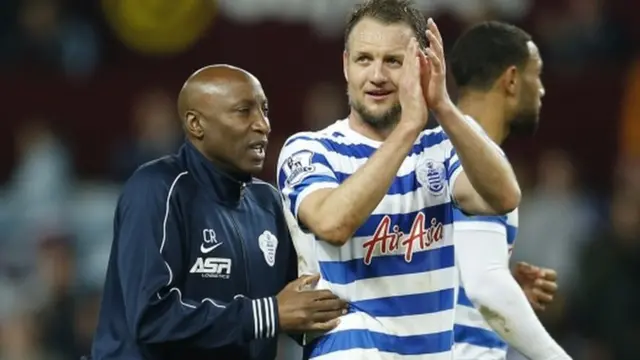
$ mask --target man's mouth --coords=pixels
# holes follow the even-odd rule
[[[386,90],[374,90],[370,91],[366,91],[365,94],[375,100],[382,100],[384,99],[391,94],[392,94],[392,91]]]
[[[264,158],[267,144],[268,143],[265,139],[260,141],[256,141],[249,144],[249,149],[256,154],[256,156],[260,158]]]

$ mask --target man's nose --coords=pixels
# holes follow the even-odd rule
[[[384,67],[382,63],[383,62],[375,62],[377,63],[373,64],[371,77],[370,81],[374,84],[378,86],[382,85],[387,82],[388,78]]]
[[[259,132],[268,135],[271,131],[270,122],[268,118],[265,113],[261,111],[258,117],[254,123],[254,129]]]

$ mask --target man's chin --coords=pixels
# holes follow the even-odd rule
[[[241,162],[238,166],[238,172],[241,177],[252,176],[256,176],[260,175],[264,167],[264,160],[252,159],[247,159]]]
[[[395,103],[391,101],[385,101],[383,102],[367,102],[365,103],[367,112],[371,113],[369,114],[374,114],[378,116],[382,116],[390,111],[393,107]]]
[[[368,111],[366,112],[361,114],[363,119],[368,119],[373,121],[374,122],[383,122],[385,118],[389,117],[388,116],[388,112],[386,111]]]
[[[263,171],[264,167],[264,162],[262,162],[258,164],[255,164],[247,169],[247,173],[252,176],[257,176]]]
[[[362,120],[362,121],[375,128],[382,129],[395,125],[399,119],[399,115],[401,111],[399,105],[391,103],[389,104],[373,104],[367,102],[363,103],[350,103],[351,107],[356,111]]]
[[[539,125],[538,119],[528,119],[530,120],[512,123],[510,127],[510,134],[517,136],[533,136],[537,132]]]

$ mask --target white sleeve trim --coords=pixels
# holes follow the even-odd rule
[[[165,203],[165,212],[163,220],[162,237],[160,249],[160,253],[162,254],[167,238],[167,223],[169,218],[170,208],[170,200],[176,185],[179,179],[183,176],[189,173],[186,171],[179,173],[173,181],[169,189]]]
[[[308,196],[312,193],[318,190],[323,189],[331,189],[336,188],[341,184],[329,182],[320,182],[311,184],[301,191],[296,200],[294,211],[294,214],[297,220],[298,218],[298,213],[300,205],[304,200]]]
[[[185,171],[178,174],[173,181],[169,189],[165,202],[165,212],[162,224],[162,237],[159,252],[162,258],[162,256],[165,246],[167,239],[167,225],[170,213],[171,203],[171,198],[177,184],[180,178],[189,173]],[[167,269],[169,275],[166,286],[170,286],[173,281],[173,272],[168,262],[163,258],[163,260]],[[169,292],[176,291],[178,294],[179,299],[183,299],[179,290],[179,289],[174,287],[169,290]],[[162,298],[159,291],[156,294],[159,300]],[[181,300],[180,301],[183,305],[191,307],[188,305]]]
[[[454,198],[456,182],[459,176],[463,173],[464,170],[461,164],[454,172],[449,180],[450,187],[451,191],[451,197],[454,202],[455,202],[455,196]]]
[[[252,311],[254,322],[254,338],[258,339],[263,338],[271,338],[275,337],[277,331],[276,327],[275,310],[275,304],[272,297],[255,299],[251,301],[252,305]]]

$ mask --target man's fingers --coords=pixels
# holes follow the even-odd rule
[[[426,33],[427,37],[429,40],[430,44],[429,49],[433,50],[435,55],[440,59],[444,59],[444,51],[442,45],[436,37],[436,36],[431,30],[427,30]]]
[[[331,300],[340,299],[334,294],[328,290],[314,290],[312,291],[308,291],[305,295],[312,301],[317,302]]]
[[[556,281],[557,279],[557,273],[555,270],[551,269],[542,269],[541,272],[542,272],[542,276],[545,280],[552,281]]]
[[[425,92],[430,81],[431,73],[431,65],[425,54],[421,52],[420,57],[419,55],[420,65],[420,73],[423,89]]]
[[[414,37],[410,42],[408,54],[409,57],[404,61],[409,61],[409,70],[413,76],[419,76],[420,68],[419,64],[418,51],[417,41]]]
[[[314,285],[318,282],[320,278],[320,274],[314,274],[312,275],[304,275],[301,277],[302,281],[302,285]]]
[[[534,295],[536,298],[538,303],[542,304],[545,303],[549,303],[553,301],[553,295],[551,294],[546,293],[539,289],[534,289],[533,291]]]
[[[438,27],[435,22],[432,18],[429,18],[427,22],[427,26],[429,30],[433,32],[436,37],[436,38],[441,45],[442,43],[442,36],[440,32]]]
[[[312,321],[315,323],[325,323],[336,319],[346,314],[346,311],[340,310],[336,310],[332,311],[325,311],[317,312],[313,313],[312,317]]]
[[[309,331],[328,331],[332,330],[338,326],[340,322],[340,320],[338,319],[334,319],[329,321],[320,323],[313,323],[310,327]]]
[[[444,59],[444,49],[443,40],[440,32],[437,26],[434,21],[430,17],[428,24],[427,36],[429,39],[430,47],[433,48],[436,54],[441,60]]]
[[[319,300],[314,302],[312,308],[316,311],[341,311],[347,309],[348,303],[345,301],[336,297],[337,298]]]
[[[516,264],[516,269],[521,272],[526,273],[532,273],[540,271],[538,270],[540,269],[528,263],[524,262],[519,262],[517,263]]]
[[[545,293],[551,294],[555,294],[557,292],[558,288],[557,283],[554,281],[548,281],[540,279],[536,280],[534,285]]]
[[[431,65],[425,53],[420,51],[419,59],[420,63],[420,73],[421,83],[423,95],[428,91],[431,78]]]
[[[433,73],[440,74],[444,73],[442,63],[431,48],[427,48],[429,49],[426,49],[426,55],[428,58],[431,65],[432,75]]]
[[[305,288],[312,288],[316,285],[320,278],[320,274],[315,274],[313,275],[304,275],[300,277],[296,280],[297,284],[297,289],[298,291],[305,290]]]
[[[428,59],[426,55],[423,51],[419,51],[419,59],[421,71],[421,74],[424,76],[429,74],[430,68],[430,64]]]
[[[523,278],[527,278],[531,280],[538,278],[541,275],[540,268],[524,262],[518,262],[515,269],[517,274]]]

